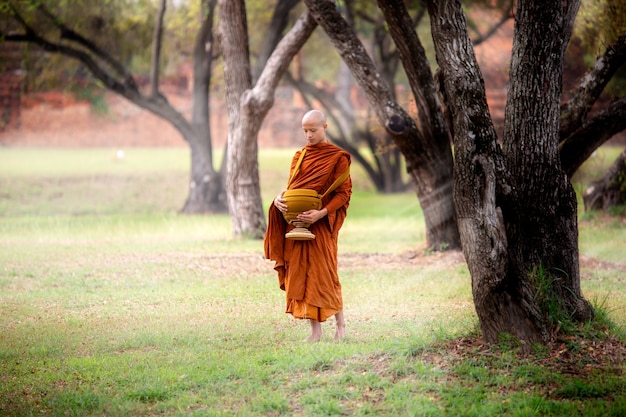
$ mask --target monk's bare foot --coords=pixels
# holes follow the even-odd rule
[[[344,326],[340,326],[338,325],[335,333],[334,340],[337,341],[341,340],[346,337],[345,336],[346,331],[345,328],[345,324]]]
[[[313,320],[308,320],[310,321],[311,329],[311,334],[306,340],[306,342],[319,342],[322,336],[322,332],[321,323]]]
[[[321,335],[311,334],[307,339],[306,337],[305,342],[312,343],[319,342],[321,339]]]
[[[336,341],[343,339],[345,336],[345,322],[344,318],[343,311],[339,311],[339,312],[335,314],[336,322],[336,330],[334,338],[335,342]]]

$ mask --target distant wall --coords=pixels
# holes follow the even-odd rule
[[[12,42],[0,42],[0,132],[12,126],[19,126],[20,120],[20,108],[21,94],[23,86],[23,77],[21,67],[22,45]]]

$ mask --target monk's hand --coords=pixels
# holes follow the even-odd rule
[[[280,212],[285,213],[287,212],[287,206],[285,202],[286,201],[283,197],[284,190],[280,192],[280,194],[274,199],[273,203],[274,205]]]
[[[309,210],[299,214],[297,217],[297,219],[306,223],[308,223],[312,224],[327,215],[327,210],[328,209],[324,208],[320,210]]]

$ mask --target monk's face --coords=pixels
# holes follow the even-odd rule
[[[327,124],[321,119],[317,117],[312,116],[308,117],[305,117],[302,122],[302,128],[308,144],[314,146],[318,144],[326,141],[326,134]]]

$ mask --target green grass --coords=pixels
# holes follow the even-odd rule
[[[284,314],[284,299],[271,264],[262,259],[262,242],[232,238],[229,216],[178,216],[186,195],[189,155],[186,149],[130,149],[121,161],[108,149],[6,149],[0,150],[0,415],[106,416],[331,416],[335,415],[418,416],[552,416],[575,415],[620,416],[626,413],[626,381],[623,367],[604,363],[577,363],[585,377],[546,366],[540,350],[536,356],[520,359],[508,340],[488,351],[469,346],[460,357],[453,345],[476,334],[477,321],[473,307],[469,274],[459,255],[423,254],[424,228],[420,207],[412,193],[384,196],[372,193],[358,167],[354,167],[355,189],[348,218],[340,236],[340,273],[349,335],[343,343],[332,343],[332,323],[324,324],[325,337],[320,344],[302,344],[309,326]],[[626,240],[622,220],[597,215],[581,220],[581,254],[596,260],[581,266],[583,293],[598,304],[603,319],[619,328],[626,325],[623,247]],[[266,207],[285,182],[292,150],[263,150],[260,161],[263,197]],[[567,352],[588,352],[590,338],[569,341]],[[549,362],[560,363],[564,358],[548,358]],[[588,336],[598,327],[589,325]]]

